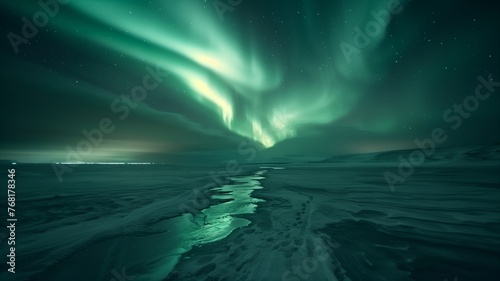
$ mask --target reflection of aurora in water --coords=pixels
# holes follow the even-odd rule
[[[253,198],[251,195],[254,190],[262,188],[258,180],[264,179],[262,176],[266,171],[259,171],[253,176],[246,176],[231,178],[232,184],[226,185],[212,189],[219,193],[212,196],[213,199],[224,200],[228,202],[213,205],[201,212],[203,214],[194,217],[190,214],[184,214],[184,216],[191,217],[190,224],[194,222],[197,225],[201,227],[197,230],[187,235],[187,240],[193,246],[207,243],[222,239],[231,233],[236,227],[243,227],[251,223],[246,219],[239,218],[234,215],[245,214],[250,214],[254,212],[258,202],[262,202],[262,199]]]
[[[117,267],[125,265],[130,272],[134,272],[134,281],[162,280],[173,270],[183,255],[195,247],[201,246],[218,241],[225,238],[238,228],[246,227],[252,223],[249,219],[238,217],[238,215],[254,213],[258,202],[263,202],[264,200],[252,197],[252,192],[257,189],[263,189],[259,182],[263,177],[266,169],[249,176],[240,176],[231,178],[231,183],[214,189],[214,204],[208,207],[195,216],[189,213],[163,220],[149,226],[144,233],[139,232],[132,235],[119,235],[94,244],[78,252],[70,258],[59,263],[55,271],[42,272],[43,280],[66,280],[68,276],[73,274],[72,269],[76,264],[80,270],[83,262],[87,268]],[[99,269],[88,273],[87,279],[78,275],[77,280],[110,280],[107,274],[104,279],[98,279]],[[135,265],[141,270],[133,270]]]
[[[224,200],[223,203],[213,205],[203,210],[201,215],[193,216],[187,213],[160,223],[155,228],[168,230],[168,245],[163,250],[162,256],[167,258],[156,268],[157,272],[151,274],[160,278],[164,277],[173,269],[179,258],[193,247],[217,241],[227,237],[235,229],[249,225],[251,221],[237,217],[237,215],[254,213],[257,202],[261,202],[264,200],[251,197],[252,193],[255,189],[261,189],[259,180],[263,179],[263,175],[267,170],[257,172],[251,176],[243,176],[231,178],[232,184],[225,185],[214,189],[219,192],[211,198],[218,200]]]

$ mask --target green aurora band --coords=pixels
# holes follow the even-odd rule
[[[180,95],[190,100],[190,107],[201,112],[211,111],[227,129],[239,135],[256,141],[269,148],[281,141],[299,136],[307,126],[333,124],[346,115],[365,97],[373,93],[376,84],[386,80],[391,70],[385,65],[398,60],[404,52],[406,56],[416,41],[388,38],[387,28],[397,28],[390,33],[401,34],[401,27],[393,27],[392,22],[410,15],[405,11],[410,1],[399,1],[400,12],[388,18],[389,24],[382,25],[370,42],[357,53],[348,59],[340,46],[346,43],[353,46],[357,27],[364,31],[369,22],[376,21],[373,12],[386,11],[391,0],[368,1],[340,1],[329,3],[322,1],[295,2],[285,5],[279,2],[250,6],[243,3],[224,15],[224,20],[220,19],[212,1],[155,1],[143,3],[138,1],[95,1],[73,0],[61,6],[58,14],[51,18],[48,27],[56,32],[60,40],[90,43],[137,62],[130,69],[154,65],[169,73],[171,77],[158,91],[165,95]],[[418,76],[385,88],[394,92],[403,92],[409,96],[404,105],[419,108],[424,106],[417,97],[431,88],[442,68],[434,67]],[[378,116],[343,124],[364,131],[381,133],[398,130],[413,117]],[[255,6],[277,12],[273,29],[267,30],[267,26],[251,21],[258,16]],[[21,15],[32,15],[40,8],[36,2],[23,2],[11,7],[4,3],[0,5],[16,10]],[[443,64],[468,51],[460,41],[455,41],[455,54],[439,54]],[[432,53],[427,61],[414,62],[416,68],[432,63]],[[146,99],[142,104],[152,112],[156,110]],[[190,122],[203,124],[202,120],[185,116]],[[286,19],[284,26],[279,25],[280,19]],[[41,27],[40,32],[51,32]],[[175,88],[182,91],[170,91]]]

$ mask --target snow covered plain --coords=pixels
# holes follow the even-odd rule
[[[217,166],[81,166],[61,184],[57,182],[51,167],[46,165],[21,165],[17,167],[18,210],[16,275],[6,273],[7,265],[2,263],[1,280],[264,280],[455,280],[500,280],[500,146],[438,150],[391,192],[384,177],[384,171],[397,171],[398,155],[408,155],[405,151],[329,158],[318,162],[261,163],[248,165],[226,185],[214,188],[204,193],[212,199],[195,213],[182,213],[178,206],[193,203],[193,191],[211,181],[210,172],[224,169]],[[1,241],[2,252],[6,254],[6,242]]]

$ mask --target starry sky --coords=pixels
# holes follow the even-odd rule
[[[429,138],[435,128],[442,128],[449,136],[443,146],[491,144],[499,142],[500,88],[495,92],[495,81],[499,81],[500,22],[498,1],[336,0],[324,1],[200,0],[127,1],[62,0],[1,1],[1,78],[2,84],[0,158],[29,162],[65,161],[72,150],[78,153],[81,161],[158,161],[165,162],[227,159],[236,155],[241,144],[255,147],[262,153],[275,156],[294,154],[320,156],[415,148],[415,140]],[[478,85],[482,85],[482,100],[474,96]],[[463,108],[464,99],[468,101],[468,110]]]

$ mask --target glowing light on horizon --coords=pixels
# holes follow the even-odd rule
[[[153,165],[156,163],[152,162],[143,162],[145,163],[137,162],[57,162],[54,164],[69,165]]]

